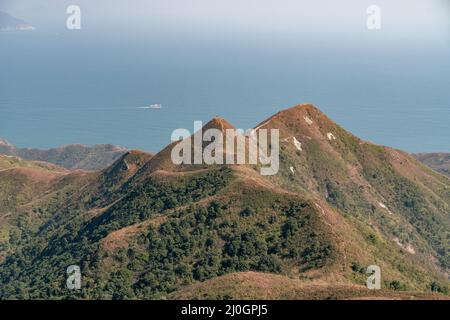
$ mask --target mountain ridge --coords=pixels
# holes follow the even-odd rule
[[[4,139],[0,139],[0,154],[20,157],[25,160],[49,162],[73,170],[80,169],[93,171],[102,169],[110,165],[120,157],[127,152],[127,149],[110,144],[87,146],[80,144],[75,144],[54,148],[47,149],[25,148],[20,148],[16,147]]]
[[[137,152],[128,152],[110,166],[99,172],[69,172],[53,182],[42,196],[10,206],[7,212],[0,209],[0,278],[5,279],[0,298],[94,298],[107,299],[220,297],[225,298],[264,298],[262,291],[255,286],[243,296],[237,283],[230,290],[226,279],[259,279],[258,283],[267,281],[265,289],[277,292],[271,298],[287,298],[286,293],[276,289],[293,278],[292,287],[300,291],[307,285],[305,294],[291,295],[290,298],[369,298],[375,296],[364,287],[366,267],[375,263],[382,268],[383,298],[438,298],[432,292],[448,293],[448,241],[450,194],[450,179],[431,170],[404,152],[363,141],[343,129],[312,105],[299,105],[278,113],[257,125],[254,130],[280,129],[280,172],[273,176],[261,176],[256,165],[174,165],[170,160],[171,149],[182,141],[173,142],[153,156]],[[82,269],[85,286],[79,293],[64,290],[65,267],[75,263]],[[204,126],[221,130],[234,127],[225,120],[216,117]],[[214,283],[210,292],[203,292],[207,283]],[[227,297],[218,295],[226,289]]]
[[[434,152],[436,153],[421,153],[413,154],[414,157],[428,166],[433,169],[443,174],[450,175],[450,153],[438,152]]]

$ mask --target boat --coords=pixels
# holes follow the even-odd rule
[[[151,105],[140,107],[137,108],[141,109],[162,109],[162,105],[160,104],[149,104]]]

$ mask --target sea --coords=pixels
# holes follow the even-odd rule
[[[19,147],[48,148],[77,143],[88,145],[110,143],[134,149],[156,152],[169,143],[173,130],[181,127],[192,131],[194,120],[207,121],[215,116],[223,117],[238,128],[247,129],[253,127],[278,111],[302,103],[312,103],[345,128],[362,139],[412,152],[450,152],[450,42],[433,43],[414,39],[384,39],[380,36],[362,35],[357,39],[342,37],[312,36],[305,32],[297,36],[221,34],[167,33],[123,30],[117,29],[113,31],[55,31],[0,32],[0,137]],[[161,110],[140,108],[151,104],[162,104]]]

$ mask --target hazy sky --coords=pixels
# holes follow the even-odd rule
[[[149,28],[158,28],[179,31],[212,32],[257,34],[261,33],[302,34],[356,34],[367,31],[365,23],[367,17],[366,8],[374,3],[382,8],[382,30],[387,36],[398,37],[431,37],[443,40],[448,39],[450,26],[450,0],[317,0],[313,1],[297,0],[56,0],[0,0],[0,10],[8,11],[39,26],[63,26],[66,18],[65,9],[69,4],[78,4],[82,10],[84,27],[94,30],[101,28],[126,28],[130,27]]]

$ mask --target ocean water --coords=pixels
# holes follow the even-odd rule
[[[222,36],[128,33],[45,32],[38,30],[34,32],[0,33],[0,136],[18,146],[46,148],[75,143],[89,144],[110,143],[155,152],[170,142],[170,135],[175,128],[193,129],[193,120],[208,121],[212,116],[220,115],[241,129],[250,128],[280,110],[301,103],[312,102],[334,120],[356,135],[364,139],[412,152],[450,151],[450,43],[431,45],[416,42],[400,43],[380,41],[336,41],[329,39],[257,37],[253,38]],[[160,102],[164,106],[159,110],[148,110],[137,107]]]

